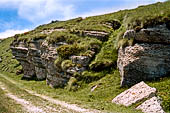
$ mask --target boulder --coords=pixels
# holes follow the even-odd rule
[[[129,106],[133,104],[141,101],[150,97],[151,97],[155,96],[156,92],[156,89],[149,86],[143,82],[140,82],[129,89],[123,92],[114,98],[112,101],[114,103],[126,106]]]
[[[160,104],[161,103],[159,99],[156,97],[152,97],[151,99],[147,100],[136,108],[137,109],[143,110],[142,111],[142,112],[147,113],[165,113]]]

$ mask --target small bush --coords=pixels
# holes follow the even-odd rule
[[[46,40],[50,43],[66,42],[69,43],[75,43],[73,42],[77,40],[75,39],[79,39],[77,38],[79,37],[74,34],[72,34],[67,31],[56,31],[52,33],[51,33]]]
[[[66,59],[70,57],[68,56],[74,55],[78,53],[80,53],[80,50],[81,52],[83,48],[82,48],[76,44],[72,44],[74,45],[63,45],[57,48],[57,51],[60,57]]]
[[[100,71],[106,69],[104,68],[109,68],[113,66],[114,67],[117,65],[115,64],[117,60],[117,51],[114,46],[115,35],[114,35],[112,36],[111,36],[107,42],[103,43],[103,46],[100,51],[96,56],[94,60],[94,62],[93,60],[89,66],[90,68],[91,69],[95,71]]]
[[[77,79],[75,77],[71,77],[68,82],[67,89],[69,91],[75,91],[76,90],[76,86],[75,86],[77,82]]]
[[[132,46],[134,43],[134,38],[129,38],[131,39],[125,38],[123,39],[121,39],[118,43],[118,48],[123,47],[124,48],[128,46]]]
[[[64,60],[61,65],[61,67],[64,71],[68,69],[70,67],[72,67],[76,65],[74,64],[73,64],[71,60]]]
[[[62,62],[62,58],[61,57],[57,57],[57,58],[54,63],[57,67],[60,67]]]

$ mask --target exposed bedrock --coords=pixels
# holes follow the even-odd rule
[[[85,56],[78,56],[72,55],[74,56],[69,57],[69,60],[76,64],[65,69],[63,69],[62,70],[61,65],[55,65],[55,61],[58,57],[58,54],[56,50],[58,47],[64,44],[67,44],[61,42],[53,44],[49,44],[46,40],[38,39],[40,40],[31,41],[26,43],[26,42],[21,41],[19,42],[15,40],[11,45],[12,52],[15,57],[21,64],[23,68],[24,74],[23,79],[33,79],[42,80],[46,79],[47,84],[54,88],[57,87],[62,87],[67,83],[71,76],[73,76],[74,73],[81,73],[81,72],[86,70],[91,59],[91,57]],[[77,65],[81,65],[81,67],[77,67]]]
[[[122,46],[119,50],[118,55],[118,59],[117,63],[120,74],[122,78],[121,81],[121,86],[131,86],[143,80],[155,80],[153,79],[164,77],[169,75],[170,71],[170,45],[167,44],[170,44],[170,30],[167,29],[165,25],[160,25],[153,28],[141,29],[141,30],[137,32],[133,30],[129,30],[125,32],[124,37],[125,38],[134,38],[134,39],[136,43],[132,46],[128,46],[124,48]]]

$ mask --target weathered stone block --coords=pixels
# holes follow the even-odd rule
[[[148,98],[149,97],[153,97],[155,95],[156,91],[156,89],[149,86],[143,82],[141,82],[135,85],[129,89],[123,92],[112,100],[113,103],[120,104],[125,106],[129,106],[133,104],[143,100],[144,99]]]
[[[141,112],[148,113],[165,113],[160,104],[160,102],[157,97],[152,97],[151,99],[147,100],[136,108],[137,109],[139,109],[143,111]]]

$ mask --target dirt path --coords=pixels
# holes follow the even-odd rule
[[[30,102],[20,98],[8,91],[5,87],[5,85],[0,82],[0,88],[4,91],[6,96],[12,99],[18,104],[22,105],[23,107],[23,111],[25,111],[33,113],[47,113],[42,109],[40,108],[35,106]]]
[[[43,106],[36,106],[30,101],[28,101],[24,99],[20,98],[16,95],[12,94],[5,86],[5,84],[0,82],[0,88],[5,91],[7,96],[12,99],[16,101],[16,103],[21,104],[23,106],[24,110],[25,110],[30,113],[100,113],[100,111],[87,109],[82,108],[77,105],[73,104],[69,104],[63,101],[62,101],[55,99],[51,98],[51,97],[39,94],[37,94],[37,93],[30,90],[24,88],[24,89],[20,87],[17,87],[25,91],[29,94],[35,97],[35,98],[37,97],[42,99],[43,100],[44,100],[49,103],[54,104],[51,106],[47,106],[49,105]],[[2,74],[0,74],[0,77],[3,77],[5,79],[9,82],[15,85],[16,87],[18,83],[17,83],[13,80]],[[56,106],[57,104],[57,108]]]

